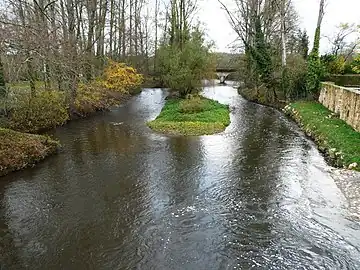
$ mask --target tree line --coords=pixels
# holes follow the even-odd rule
[[[360,28],[352,24],[341,24],[333,37],[327,37],[331,47],[330,52],[324,56],[320,56],[321,25],[325,14],[327,1],[323,0],[319,2],[318,16],[315,33],[309,33],[314,35],[314,41],[311,52],[308,34],[300,29],[298,16],[293,0],[236,0],[228,1],[218,0],[227,14],[230,22],[238,38],[237,49],[243,52],[241,78],[245,83],[245,87],[252,90],[256,96],[266,96],[263,98],[269,102],[277,100],[286,100],[302,98],[316,97],[319,91],[321,80],[326,78],[326,74],[339,67],[344,69],[343,65],[353,56],[359,44],[358,40],[349,44],[345,40]],[[352,67],[353,72],[357,69]],[[340,56],[345,58],[339,60]]]
[[[35,91],[35,80],[44,80],[46,88],[50,88],[53,82],[59,88],[75,94],[78,81],[82,78],[89,80],[96,76],[103,66],[106,58],[124,61],[142,69],[145,73],[148,68],[148,57],[153,49],[154,37],[150,30],[152,17],[157,17],[159,2],[156,2],[154,11],[149,9],[144,0],[86,0],[82,1],[70,0],[2,0],[0,15],[0,54],[5,67],[7,77],[9,81],[29,80],[31,91]],[[154,25],[158,29],[158,22]],[[154,12],[153,16],[150,12]]]
[[[191,40],[196,41],[200,51],[207,53],[201,31],[197,28],[194,17],[198,7],[196,0],[170,0],[164,1],[126,0],[0,0],[1,5],[0,12],[0,71],[1,96],[5,95],[4,79],[9,82],[25,81],[29,83],[31,95],[35,95],[38,87],[37,81],[43,82],[42,86],[46,89],[58,89],[68,93],[69,105],[74,104],[80,83],[93,81],[102,73],[106,64],[109,59],[126,63],[134,67],[143,74],[155,74],[161,78],[161,82],[168,85],[174,81],[165,74],[176,61],[178,65],[183,67],[191,65],[182,57],[180,52],[192,50],[186,44]],[[186,87],[195,88],[188,81]],[[176,58],[177,55],[177,60],[171,61],[167,57]],[[195,69],[198,65],[193,65],[190,69]],[[172,51],[167,50],[171,47]]]

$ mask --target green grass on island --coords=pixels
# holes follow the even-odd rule
[[[167,134],[176,135],[194,136],[209,135],[224,131],[225,129],[230,123],[229,107],[213,100],[207,99],[203,97],[194,97],[190,99],[172,99],[167,101],[160,114],[154,121],[148,122],[148,126],[155,131]]]
[[[285,107],[284,111],[295,119],[303,128],[305,132],[317,142],[319,149],[326,153],[333,163],[333,165],[341,167],[348,167],[352,164],[351,168],[358,170],[360,170],[360,133],[356,131],[344,121],[338,118],[336,115],[321,104],[316,102],[306,101],[299,102],[296,102]]]

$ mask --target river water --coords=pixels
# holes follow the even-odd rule
[[[12,174],[0,180],[0,269],[360,269],[360,224],[350,218],[345,198],[329,174],[327,165],[315,147],[291,121],[275,110],[248,102],[241,98],[231,86],[205,87],[204,95],[230,105],[232,123],[223,133],[211,136],[193,137],[170,137],[154,133],[146,127],[145,122],[155,118],[163,106],[167,92],[160,89],[147,89],[122,106],[111,111],[85,120],[74,121],[54,131],[54,135],[62,141],[63,148],[59,154],[44,161],[35,168]]]

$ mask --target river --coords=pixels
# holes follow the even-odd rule
[[[232,123],[223,133],[211,136],[192,137],[164,136],[153,132],[144,124],[158,115],[164,103],[167,91],[159,89],[147,89],[120,107],[87,119],[72,122],[54,131],[53,135],[61,140],[63,148],[59,154],[49,158],[36,167],[0,178],[0,269],[236,269],[360,269],[360,224],[350,218],[346,199],[329,174],[329,168],[313,143],[306,138],[296,125],[276,110],[245,101],[231,86],[211,86],[204,89],[204,95],[230,105]]]

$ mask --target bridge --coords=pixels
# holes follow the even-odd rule
[[[238,64],[239,59],[241,55],[238,54],[217,52],[213,54],[216,60],[216,71],[215,73],[220,82],[220,84],[226,84],[226,80],[231,78],[229,78],[230,76],[236,72],[239,65]]]
[[[226,84],[225,82],[228,77],[231,73],[236,72],[236,69],[232,68],[216,68],[216,74],[220,82],[220,84]]]

